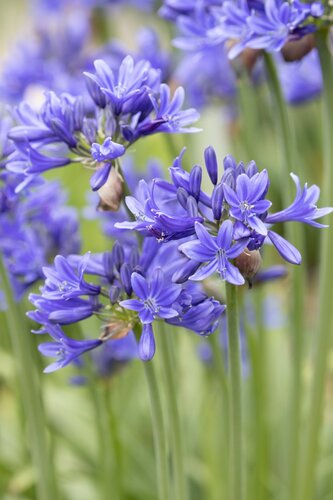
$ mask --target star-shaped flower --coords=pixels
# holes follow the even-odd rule
[[[202,224],[196,222],[195,229],[198,240],[191,241],[180,245],[179,249],[190,259],[199,262],[206,262],[207,264],[199,268],[190,278],[192,280],[203,280],[212,274],[216,271],[220,274],[221,278],[235,285],[242,285],[245,281],[238,269],[228,261],[240,255],[247,245],[249,239],[244,239],[241,241],[233,244],[233,225],[230,220],[226,220],[222,224],[216,237],[210,234]]]

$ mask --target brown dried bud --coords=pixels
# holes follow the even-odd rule
[[[97,208],[101,211],[118,211],[122,199],[123,193],[123,179],[116,168],[112,167],[109,174],[108,178],[106,182],[98,191],[100,201]]]
[[[246,279],[251,280],[259,270],[261,266],[262,260],[260,253],[257,249],[252,251],[246,249],[236,258],[234,263],[241,273]]]
[[[252,70],[255,65],[257,61],[259,56],[260,56],[262,51],[257,49],[247,48],[246,47],[240,55],[242,61],[244,66],[247,70],[250,75],[252,71]]]
[[[233,68],[236,74],[240,76],[245,70],[249,74],[251,74],[252,70],[256,63],[262,51],[258,49],[245,48],[236,58],[230,61]],[[227,49],[231,49],[237,42],[236,40],[227,40]]]
[[[310,34],[305,36],[298,40],[294,41],[287,42],[283,47],[281,51],[284,59],[287,62],[291,62],[302,59],[306,55],[315,47],[315,38],[313,34]]]
[[[128,323],[121,321],[115,321],[108,323],[104,328],[103,332],[100,336],[99,339],[103,341],[119,339],[123,338],[124,337],[131,331],[132,327],[132,325]]]

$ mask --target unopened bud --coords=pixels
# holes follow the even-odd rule
[[[257,49],[249,48],[245,48],[236,58],[232,59],[231,63],[236,74],[236,75],[241,76],[246,70],[250,75],[262,51]],[[234,40],[228,40],[226,45],[228,50],[231,50],[237,42]]]
[[[291,62],[302,59],[306,55],[315,47],[315,38],[313,34],[310,34],[305,36],[298,40],[287,42],[283,47],[281,51],[284,59],[287,62]]]
[[[246,279],[251,280],[259,270],[261,266],[262,260],[260,253],[257,249],[252,251],[246,249],[236,258],[234,263],[241,273]]]
[[[102,211],[118,211],[119,207],[122,200],[123,192],[123,180],[116,168],[111,168],[109,175],[105,183],[98,191],[100,201],[98,205],[98,209]]]

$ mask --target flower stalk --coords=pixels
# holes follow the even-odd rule
[[[230,398],[230,416],[229,420],[230,440],[230,464],[229,475],[230,473],[229,496],[230,500],[244,500],[244,486],[245,474],[243,460],[244,456],[243,443],[242,415],[241,362],[239,323],[237,296],[237,286],[231,284],[226,281],[227,309],[228,332],[229,354]]]
[[[314,489],[316,465],[318,456],[318,442],[321,425],[324,400],[325,384],[327,372],[328,358],[332,341],[332,330],[331,291],[333,276],[333,264],[332,260],[333,242],[333,232],[331,228],[323,232],[321,243],[320,273],[319,280],[319,306],[317,332],[316,338],[317,342],[314,360],[314,372],[312,382],[308,421],[305,444],[302,477],[298,500],[311,500]],[[332,202],[333,196],[333,180],[332,176],[333,146],[332,140],[333,128],[332,110],[333,106],[333,75],[332,56],[328,47],[328,29],[317,33],[317,45],[322,68],[324,85],[322,105],[324,149],[324,200]]]
[[[174,496],[175,500],[186,500],[187,496],[187,492],[186,477],[184,467],[184,455],[181,424],[177,400],[177,385],[175,379],[174,367],[175,363],[171,336],[172,332],[168,331],[173,327],[167,326],[163,321],[158,324],[158,329],[160,333],[159,337],[161,350],[161,361],[163,366],[165,386],[165,391],[170,432],[171,436],[171,449],[172,467],[174,487]]]
[[[151,410],[154,441],[156,460],[157,475],[158,495],[158,500],[172,500],[169,491],[169,472],[166,440],[163,413],[159,393],[159,389],[155,369],[154,362],[143,362],[146,377],[150,400]]]

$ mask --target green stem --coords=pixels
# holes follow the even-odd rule
[[[301,269],[293,268],[292,277],[292,297],[290,303],[290,309],[292,321],[292,382],[290,406],[290,433],[288,439],[288,458],[286,462],[289,488],[289,499],[294,500],[299,481],[300,443],[300,432],[302,397],[302,366],[304,347],[304,290],[306,289],[305,276]],[[281,171],[281,177],[282,195],[284,206],[288,206],[293,198],[292,185],[289,174],[294,170],[295,146],[294,132],[290,123],[287,106],[283,96],[274,61],[270,55],[265,52],[265,62],[272,93],[275,103],[275,109],[280,136],[280,140],[283,158],[283,163]],[[304,232],[302,227],[298,226],[286,225],[286,231],[287,239],[293,241],[301,251],[303,258],[303,267],[305,268],[305,257]]]
[[[113,410],[110,403],[110,384],[98,377],[92,361],[91,357],[87,354],[84,366],[87,379],[87,388],[90,394],[90,398],[94,415],[98,452],[98,485],[100,489],[100,496],[101,500],[108,500],[110,497],[110,491],[112,491],[112,497],[116,500],[122,500],[122,495],[119,458],[119,447],[117,430],[113,424],[113,416],[111,413]],[[83,322],[71,326],[71,333],[82,339],[89,337],[90,331],[89,323]]]
[[[211,343],[213,352],[214,368],[216,371],[217,378],[222,390],[222,399],[225,406],[227,409],[228,401],[228,385],[227,380],[225,363],[224,363],[222,347],[220,341],[220,332],[218,329],[211,337]]]
[[[333,261],[332,257],[333,247],[333,231],[331,227],[323,231],[321,245],[320,271],[319,282],[319,305],[317,335],[316,336],[317,342],[314,360],[314,372],[312,382],[308,422],[308,430],[305,435],[306,439],[305,444],[301,486],[299,500],[309,500],[313,495],[315,479],[315,473],[318,451],[318,442],[321,425],[324,400],[325,384],[327,372],[328,358],[332,340],[332,313],[331,296],[333,276]],[[333,177],[332,173],[333,151],[333,124],[332,120],[333,98],[332,90],[333,86],[333,75],[332,58],[327,45],[328,32],[324,31],[317,34],[317,42],[323,75],[324,86],[322,106],[323,112],[324,162],[324,182],[323,205],[332,204],[333,196]]]
[[[163,414],[159,393],[159,389],[156,377],[154,362],[143,362],[149,391],[152,419],[152,423],[156,458],[158,495],[158,500],[171,500],[169,492],[169,472],[166,441]]]
[[[268,410],[268,401],[269,373],[267,363],[268,354],[267,337],[267,332],[265,328],[263,313],[264,311],[264,297],[262,287],[258,286],[253,291],[253,302],[255,309],[256,320],[255,326],[251,328],[249,319],[245,321],[246,337],[249,348],[251,367],[251,377],[253,384],[254,403],[253,422],[253,427],[256,433],[256,442],[255,455],[256,459],[255,472],[253,479],[253,496],[258,500],[263,500],[267,498],[269,494],[268,488],[270,471],[269,470],[269,456],[270,440]]]
[[[182,432],[177,401],[177,386],[175,378],[174,366],[175,366],[172,342],[172,332],[168,331],[164,322],[158,324],[159,333],[160,351],[161,360],[164,372],[165,390],[168,416],[171,436],[171,448],[172,466],[174,489],[174,496],[175,500],[186,500],[187,496],[187,488],[186,477],[184,467],[184,456],[182,438]]]
[[[112,498],[118,500],[122,499],[121,495],[118,478],[116,474],[112,474],[113,468],[111,453],[114,453],[113,445],[112,432],[109,425],[108,400],[104,387],[100,387],[100,382],[93,373],[92,366],[88,371],[89,380],[88,385],[95,418],[94,418],[98,444],[98,472],[101,500],[106,500],[110,498],[110,491],[112,491]]]
[[[238,307],[237,300],[237,287],[229,283],[226,283],[227,307],[228,334],[229,352],[230,399],[230,417],[229,421],[230,427],[230,482],[229,486],[230,490],[229,500],[244,500],[244,470],[243,459],[244,455],[243,444],[242,413],[242,398],[241,385],[242,381],[240,344]]]
[[[14,301],[11,287],[3,261],[2,256],[0,256],[0,278],[5,294],[7,306],[6,314],[12,347],[15,358],[20,389],[20,396],[22,401],[25,414],[25,418],[27,423],[29,444],[32,458],[35,469],[37,488],[37,498],[41,500],[52,500],[57,498],[54,474],[53,465],[45,431],[46,423],[40,390],[39,389],[37,375],[34,364],[32,360],[31,345],[29,339],[29,335],[25,328],[25,323],[18,312],[18,306]]]
[[[211,417],[219,422],[217,430],[214,426],[210,427],[211,441],[214,445],[213,447],[214,451],[213,456],[218,465],[216,471],[216,463],[211,470],[211,474],[212,500],[217,499],[221,500],[227,498],[227,494],[225,485],[227,484],[228,454],[229,426],[229,394],[228,379],[223,354],[223,349],[220,340],[220,328],[210,337],[213,354],[213,380],[209,381],[210,388],[210,407],[215,410],[215,415]],[[218,396],[217,399],[213,391],[216,386],[218,390]],[[221,466],[225,472],[221,473]]]
[[[105,392],[104,396],[108,405],[109,413],[109,427],[111,435],[112,445],[115,461],[115,468],[114,466],[115,473],[114,475],[113,484],[116,484],[117,490],[119,494],[117,498],[121,500],[123,499],[123,460],[122,447],[120,438],[118,420],[114,410],[114,400],[112,392],[112,386],[108,383],[105,387]],[[110,497],[110,490],[109,492],[109,499]]]

